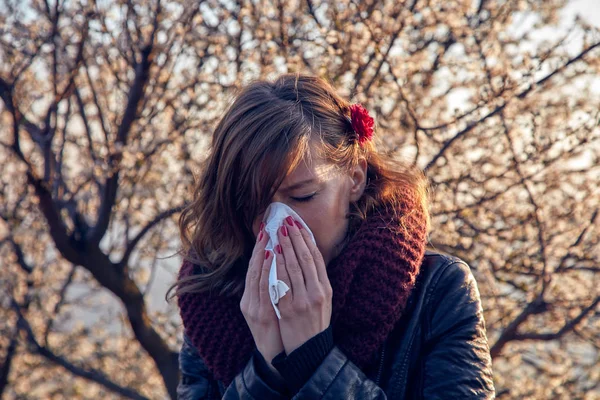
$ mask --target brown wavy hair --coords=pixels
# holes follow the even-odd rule
[[[203,163],[193,191],[193,200],[181,213],[179,221],[183,257],[196,265],[196,274],[179,280],[168,289],[167,299],[189,292],[202,292],[216,290],[222,295],[243,295],[245,276],[255,239],[252,230],[253,220],[265,210],[282,181],[298,164],[309,156],[311,143],[316,143],[313,149],[338,168],[348,170],[356,166],[362,156],[367,160],[367,182],[362,198],[350,205],[350,224],[346,244],[355,228],[371,211],[382,205],[390,205],[395,208],[409,193],[414,200],[415,212],[424,212],[427,223],[427,232],[430,232],[429,199],[429,184],[422,171],[377,152],[372,140],[360,146],[350,123],[350,103],[339,96],[331,85],[322,78],[301,74],[283,74],[273,81],[258,80],[241,89],[216,127],[208,157]],[[168,295],[176,287],[175,294]]]

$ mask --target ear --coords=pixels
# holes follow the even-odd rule
[[[361,198],[362,195],[366,186],[367,170],[368,165],[366,159],[361,158],[356,166],[350,172],[350,176],[352,181],[352,185],[349,192],[349,200],[352,202],[356,201]]]

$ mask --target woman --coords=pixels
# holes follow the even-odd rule
[[[180,363],[182,378],[177,392],[182,399],[250,398],[259,399],[419,399],[486,399],[494,397],[490,356],[478,290],[468,266],[461,259],[425,250],[429,225],[427,181],[422,172],[391,160],[376,151],[373,141],[373,120],[362,106],[344,101],[326,81],[313,76],[287,74],[272,82],[258,81],[244,87],[216,127],[211,148],[196,187],[193,202],[181,213],[180,224],[185,259],[175,286],[185,331]],[[288,205],[302,220],[287,218],[277,233],[280,245],[274,252],[264,250],[269,237],[263,229],[263,214],[269,204],[276,201]],[[278,277],[291,289],[278,303],[281,319],[277,317],[267,291],[269,268],[275,256]],[[314,233],[314,244],[303,225]]]

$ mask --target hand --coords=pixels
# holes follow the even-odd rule
[[[277,317],[271,303],[268,287],[269,270],[274,256],[271,251],[265,251],[265,247],[269,239],[267,232],[261,229],[250,260],[246,278],[245,289],[240,304],[240,308],[249,327],[257,347],[271,369],[275,372],[278,371],[270,364],[273,358],[284,350]]]
[[[327,275],[325,263],[321,254],[316,245],[312,241],[307,231],[294,223],[292,217],[288,217],[278,232],[281,254],[276,250],[276,259],[278,279],[282,280],[291,288],[289,292],[279,300],[278,306],[281,313],[279,324],[284,348],[288,355],[311,338],[329,327],[331,321],[332,307],[332,289]]]

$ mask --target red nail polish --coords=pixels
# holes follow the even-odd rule
[[[262,240],[264,233],[261,231],[259,235],[258,241]]]
[[[292,226],[294,222],[292,217],[290,216],[286,217],[285,219],[288,224],[288,225]]]
[[[259,231],[262,231],[264,229],[265,225],[265,224],[263,221],[260,226]]]
[[[282,254],[282,249],[280,245],[278,243],[275,247],[275,251],[279,254]]]
[[[303,229],[302,225],[297,221],[294,221],[295,225],[300,229]]]
[[[288,231],[286,226],[285,225],[281,227],[281,229],[283,236],[287,237],[288,235]]]
[[[270,251],[269,250],[265,250],[265,259],[268,259],[270,255]]]

